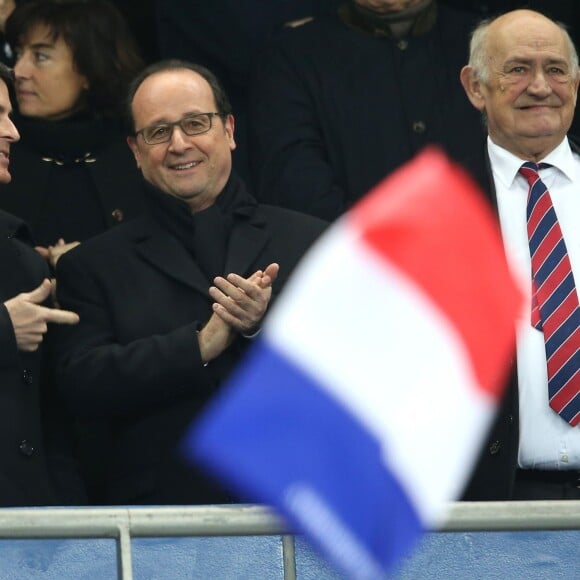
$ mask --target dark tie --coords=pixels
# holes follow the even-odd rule
[[[543,330],[546,351],[550,407],[573,427],[580,423],[580,309],[573,275],[566,247],[549,192],[539,176],[538,170],[547,165],[525,162],[519,172],[525,176],[529,184],[527,211],[527,226],[532,268],[532,324],[539,330]]]

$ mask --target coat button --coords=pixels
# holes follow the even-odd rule
[[[412,125],[412,128],[415,133],[420,134],[424,133],[426,129],[426,124],[422,121],[414,121]]]
[[[118,208],[115,208],[111,213],[112,216],[114,220],[118,222],[122,222],[124,219],[124,214],[122,210]]]
[[[27,385],[31,385],[33,382],[33,376],[32,371],[25,369],[22,376],[23,382]]]
[[[402,39],[397,42],[397,47],[402,51],[406,50],[408,47],[408,41],[404,39]]]
[[[493,455],[498,454],[501,448],[501,443],[498,439],[490,445],[489,450],[490,454]]]
[[[20,442],[19,448],[20,452],[24,455],[28,457],[32,456],[34,454],[35,450],[35,449],[32,445],[28,440],[24,440]]]

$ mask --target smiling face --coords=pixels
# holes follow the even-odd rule
[[[506,14],[493,22],[488,28],[486,42],[488,70],[486,79],[476,79],[469,67],[463,69],[461,79],[472,104],[486,115],[489,135],[494,142],[522,159],[540,160],[563,140],[572,122],[576,102],[579,79],[572,63],[568,44],[560,28],[542,15],[528,11],[521,10]]]
[[[45,26],[39,24],[31,27],[21,40],[16,50],[16,62],[14,69],[16,80],[16,96],[20,113],[26,116],[55,120],[67,118],[84,107],[84,92],[88,87],[88,80],[75,70],[71,49],[61,37],[53,39],[50,30]]]
[[[203,134],[188,136],[177,125],[173,129],[171,139],[165,143],[150,145],[145,142],[142,134],[128,138],[128,143],[145,178],[159,189],[184,201],[196,212],[211,206],[224,187],[230,175],[232,163],[231,152],[235,149],[233,116],[229,115],[225,120],[217,116],[213,117],[211,129]],[[159,71],[146,78],[136,91],[132,105],[134,123],[137,131],[147,126],[178,121],[187,115],[217,111],[214,95],[207,81],[196,72],[186,69]]]
[[[9,116],[12,110],[7,86],[3,80],[0,80],[0,183],[8,183],[12,180],[9,171],[10,144],[19,140],[19,134],[16,128],[12,122]]]

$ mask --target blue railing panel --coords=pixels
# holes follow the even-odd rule
[[[283,580],[284,576],[282,554],[282,537],[254,537],[170,538],[155,539],[143,538],[133,538],[132,543],[133,571],[134,580],[261,580]]]
[[[115,539],[48,539],[36,540],[14,539],[12,540],[0,540],[0,580],[113,580],[117,578],[117,545]]]

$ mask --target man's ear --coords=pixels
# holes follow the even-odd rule
[[[460,81],[472,105],[481,112],[485,109],[485,99],[481,90],[481,83],[476,76],[472,67],[468,65],[463,67],[460,73]]]
[[[138,168],[141,168],[140,161],[140,156],[136,141],[136,138],[133,136],[128,136],[127,139],[127,143],[133,154],[135,158],[136,162]]]
[[[578,73],[576,78],[573,82],[574,90],[574,94],[575,104],[577,99],[578,94],[578,90],[580,82],[580,73]]]
[[[224,122],[224,126],[228,141],[229,145],[231,151],[235,150],[236,144],[234,138],[235,120],[233,115],[229,114],[226,118]]]

